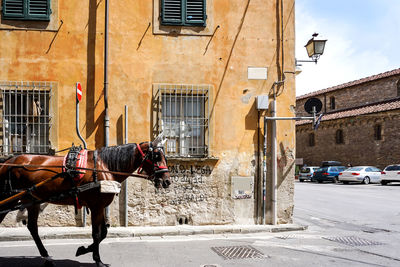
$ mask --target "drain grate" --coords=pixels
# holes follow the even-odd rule
[[[360,246],[379,245],[383,245],[383,243],[375,241],[373,241],[361,238],[354,236],[346,236],[344,237],[322,237],[325,239],[336,242],[352,246]]]
[[[212,247],[211,249],[226,260],[229,259],[238,259],[257,258],[264,258],[264,254],[256,249],[250,246],[226,246],[224,247]]]

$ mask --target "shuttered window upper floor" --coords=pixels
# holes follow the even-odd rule
[[[161,22],[162,25],[192,26],[206,26],[206,21],[207,17],[206,10],[206,0],[161,0],[161,8],[160,12]]]
[[[49,21],[51,13],[50,0],[3,0],[2,11],[2,18],[12,20],[36,20]]]

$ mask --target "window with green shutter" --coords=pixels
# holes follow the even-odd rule
[[[3,13],[3,19],[26,20],[46,20],[46,21],[50,20],[51,9],[50,8],[50,0],[3,0],[3,9],[2,7]]]
[[[169,25],[192,26],[206,26],[206,0],[161,0],[161,23],[164,25]]]

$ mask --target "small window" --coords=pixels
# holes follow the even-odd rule
[[[342,144],[344,143],[343,130],[340,129],[336,131],[336,144]]]
[[[310,147],[315,146],[315,134],[314,133],[310,133],[309,136],[309,145]]]
[[[335,109],[336,109],[335,101],[335,97],[331,96],[333,97],[330,97],[330,109],[334,110]]]
[[[204,157],[208,156],[209,135],[209,90],[211,86],[207,85],[186,85],[164,84],[159,84],[157,94],[155,100],[159,108],[158,121],[158,133],[162,131],[167,139],[165,147],[167,156],[182,157]]]
[[[400,80],[398,80],[397,85],[397,96],[400,97]]]
[[[374,139],[377,140],[382,140],[382,128],[381,124],[378,124],[374,126]]]
[[[49,21],[51,12],[50,5],[50,0],[3,0],[3,19],[18,20],[42,20]]]
[[[161,23],[164,25],[190,26],[206,26],[206,0],[161,0]]]

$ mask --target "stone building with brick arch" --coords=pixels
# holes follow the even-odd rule
[[[270,116],[269,111],[257,111],[255,99],[259,95],[268,95],[275,82],[285,80],[277,101],[279,116],[288,117],[294,116],[295,95],[295,0],[141,0],[129,1],[69,0],[1,0],[0,31],[0,157],[25,153],[46,154],[82,143],[75,131],[75,83],[81,82],[83,89],[79,118],[80,131],[89,149],[98,149],[106,145],[106,127],[109,127],[108,146],[117,146],[125,142],[134,143],[152,140],[162,131],[167,138],[165,149],[173,184],[168,190],[156,190],[150,181],[130,177],[127,182],[128,194],[120,194],[110,206],[110,225],[148,226],[186,223],[194,225],[217,224],[259,224],[264,218],[267,224],[273,222],[272,214],[277,214],[277,223],[292,223],[294,189],[295,133],[294,121],[277,122],[277,140],[284,150],[280,155],[277,201],[273,201],[270,192],[266,197],[264,213],[262,190],[263,116]],[[75,216],[73,207],[49,205],[41,215],[39,225],[55,226],[80,225],[81,217]],[[1,225],[15,226],[15,213],[9,213]],[[268,172],[267,187],[272,188],[271,176]],[[273,163],[268,150],[268,171]],[[271,212],[273,204],[277,203],[277,213]],[[108,88],[106,106],[104,89]],[[104,12],[109,1],[109,13]],[[125,104],[129,115],[125,117]],[[128,126],[128,137],[124,134]],[[104,44],[107,35],[108,46]],[[107,58],[104,52],[108,47]],[[108,80],[104,77],[107,70]]]
[[[400,68],[390,71],[346,83],[300,96],[296,98],[296,114],[302,116],[307,114],[304,110],[304,104],[309,98],[314,97],[320,99],[323,104],[322,111],[324,115],[316,132],[312,129],[310,121],[297,121],[296,126],[296,158],[303,158],[303,163],[312,166],[319,166],[321,161],[332,160],[339,161],[343,164],[362,165],[371,165],[383,168],[390,164],[400,163],[400,150],[396,149],[400,144]]]

